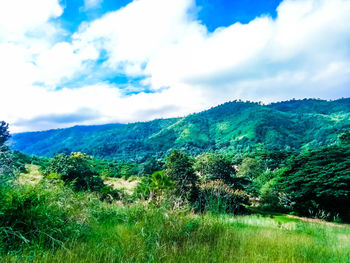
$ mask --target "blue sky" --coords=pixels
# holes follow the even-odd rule
[[[275,18],[276,14],[276,9],[283,0],[201,0],[196,0],[196,11],[195,11],[197,18],[205,24],[209,31],[213,31],[219,27],[225,27],[231,25],[236,22],[244,23],[248,23],[256,17],[265,14]],[[61,4],[65,7],[62,16],[58,19],[61,19],[67,29],[73,32],[78,28],[81,22],[86,21],[91,21],[102,16],[104,14],[108,12],[115,11],[123,7],[132,2],[132,0],[112,0],[96,1],[97,5],[88,9],[84,8],[84,0],[64,0]]]
[[[0,3],[0,73],[0,90],[6,99],[0,106],[0,118],[10,123],[13,132],[66,127],[79,124],[101,124],[115,122],[123,123],[186,115],[234,99],[261,101],[266,103],[294,98],[314,98],[333,99],[350,96],[350,24],[348,18],[350,11],[350,0],[231,0],[46,0],[13,0]]]

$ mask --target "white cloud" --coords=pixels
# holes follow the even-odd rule
[[[61,15],[63,11],[57,0],[33,0],[29,1],[25,0],[12,0],[8,1],[0,1],[0,40],[6,39],[15,40],[22,36],[25,33],[38,30],[38,27],[44,26],[47,21],[51,18],[57,17]]]
[[[204,27],[187,13],[193,6],[193,1],[140,0],[132,3],[123,9],[109,14],[100,19],[84,25],[75,36],[75,40],[94,45],[109,52],[109,59],[107,65],[128,75],[146,75],[155,90],[164,86],[174,88],[183,84],[193,89],[199,88],[209,92],[220,90],[225,91],[226,100],[234,98],[239,94],[242,98],[268,100],[272,96],[263,92],[264,88],[259,89],[258,81],[280,79],[282,75],[288,77],[282,81],[277,83],[282,85],[277,88],[282,100],[293,94],[293,82],[288,75],[303,71],[302,75],[309,77],[304,79],[303,86],[311,92],[299,92],[299,98],[314,92],[314,96],[332,97],[331,92],[338,95],[334,90],[318,94],[316,85],[330,85],[333,79],[330,75],[327,82],[315,83],[309,80],[320,73],[330,64],[349,60],[350,26],[348,19],[350,4],[349,0],[285,0],[278,8],[278,16],[275,21],[269,17],[259,17],[245,25],[237,23],[225,28],[220,28],[209,34]],[[253,81],[257,86],[249,89],[244,83]],[[237,90],[243,86],[245,90]],[[338,90],[344,89],[339,85]]]
[[[73,36],[75,41],[83,43],[86,45],[94,45],[107,51],[109,59],[107,63],[111,68],[124,70],[131,75],[143,74],[142,65],[164,48],[180,40],[192,30],[192,27],[199,27],[205,29],[196,22],[190,21],[187,12],[193,5],[193,0],[179,0],[175,1],[165,0],[139,0],[131,3],[125,7],[115,12],[108,13],[100,19],[96,20],[91,23],[82,25],[80,31]]]
[[[153,94],[145,93],[141,93],[126,97],[123,96],[118,88],[102,83],[96,85],[83,87],[78,89],[64,89],[57,91],[49,91],[42,87],[29,87],[19,99],[16,91],[8,93],[7,100],[0,106],[0,110],[8,108],[15,100],[17,106],[22,105],[7,116],[11,123],[16,123],[16,126],[12,128],[13,131],[32,130],[38,129],[40,127],[30,127],[36,123],[30,123],[30,120],[35,119],[39,116],[58,115],[66,115],[73,114],[80,111],[80,109],[87,109],[97,111],[99,116],[93,119],[93,123],[98,124],[116,122],[120,122],[124,123],[142,120],[151,120],[155,118],[166,117],[183,116],[188,113],[192,112],[202,105],[202,98],[200,92],[187,90],[187,87],[180,87],[176,89],[163,90],[162,92]],[[86,121],[69,122],[56,124],[62,127],[66,127],[78,124],[91,124],[91,120],[87,119]],[[48,129],[53,127],[47,126],[41,126],[40,129]],[[162,108],[165,112],[158,111]],[[21,123],[25,124],[22,127]],[[47,124],[52,125],[52,123]]]
[[[36,61],[38,71],[40,75],[39,78],[41,82],[45,83],[47,87],[55,88],[63,79],[68,79],[74,76],[78,72],[84,72],[85,67],[84,62],[91,60],[96,60],[99,55],[96,49],[92,46],[87,46],[78,48],[71,44],[66,42],[59,42],[51,48],[44,51],[39,55]]]
[[[0,118],[16,124],[12,129],[17,131],[50,128],[50,126],[36,126],[24,121],[23,127],[18,121],[35,119],[39,116],[69,115],[87,108],[100,116],[78,122],[60,123],[56,126],[64,127],[79,123],[84,124],[147,120],[158,117],[180,116],[209,107],[228,100],[237,99],[261,100],[266,102],[294,98],[312,97],[333,98],[350,96],[350,25],[348,17],[350,10],[350,0],[286,0],[278,7],[276,20],[266,16],[259,17],[247,24],[236,23],[228,27],[222,27],[211,33],[193,16],[194,0],[136,0],[120,10],[111,12],[96,20],[82,24],[70,42],[63,41],[58,37],[66,32],[50,20],[63,12],[57,0],[24,1],[31,14],[16,13],[11,5],[4,6],[8,13],[14,14],[19,20],[18,26],[13,26],[10,18],[0,16],[0,75],[0,90],[7,98],[0,105]],[[130,77],[143,76],[140,85],[150,85],[155,92],[125,95],[118,85],[110,85],[101,78],[99,84],[83,85],[79,88],[54,90],[66,80],[74,80],[76,75],[87,74],[87,65],[98,60],[104,52],[108,58],[102,65],[94,64],[101,75],[105,71],[125,74]],[[44,10],[29,6],[29,2],[33,5],[43,4]]]

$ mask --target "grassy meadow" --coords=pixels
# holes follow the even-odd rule
[[[214,214],[210,213],[196,214],[188,207],[175,208],[172,203],[164,202],[159,205],[140,200],[132,203],[112,202],[102,202],[96,193],[84,192],[76,192],[52,179],[41,180],[36,166],[27,166],[30,174],[21,174],[18,179],[19,187],[17,199],[23,202],[18,206],[26,206],[23,216],[32,218],[32,224],[38,233],[34,233],[36,237],[33,241],[26,237],[13,237],[8,229],[1,229],[1,238],[7,233],[7,239],[18,238],[23,246],[10,248],[1,247],[1,262],[70,262],[74,263],[85,262],[222,262],[321,262],[350,263],[350,227],[345,224],[328,223],[320,220],[308,222],[297,217],[291,217],[283,214],[263,213],[256,211],[249,215],[239,216]],[[25,204],[28,199],[25,195],[30,195],[31,204]],[[134,184],[125,180],[124,185]],[[45,225],[36,225],[36,221]],[[66,239],[60,238],[62,233]],[[56,224],[60,219],[62,224]]]
[[[7,256],[2,258],[2,262],[164,262],[318,262],[341,262],[348,263],[350,258],[350,227],[335,226],[291,220],[282,222],[273,218],[254,215],[246,216],[217,216],[208,214],[201,216],[194,215],[188,212],[171,212],[158,209],[146,209],[141,206],[136,206],[125,208],[109,206],[104,208],[94,216],[83,236],[65,243],[57,250],[36,248],[26,251],[20,256]]]

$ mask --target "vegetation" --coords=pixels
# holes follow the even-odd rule
[[[234,167],[233,162],[223,155],[211,153],[207,153],[197,156],[195,164],[195,169],[198,173],[202,181],[221,180],[230,186],[233,182],[233,178],[236,176],[236,171]]]
[[[322,213],[324,218],[329,218],[332,216],[340,215],[343,217],[350,218],[350,151],[350,147],[336,146],[332,146],[322,149],[302,154],[291,159],[289,167],[280,179],[280,187],[282,192],[287,196],[291,203],[292,209],[300,212],[303,214],[309,214]]]
[[[263,106],[259,104],[238,102],[230,103],[181,119],[160,120],[144,123],[98,126],[16,135],[10,146],[32,137],[40,139],[40,143],[27,144],[26,149],[32,149],[55,139],[56,143],[41,148],[50,155],[60,147],[65,146],[51,158],[31,156],[10,148],[5,143],[11,140],[6,122],[0,122],[0,262],[341,262],[348,263],[350,258],[350,215],[350,146],[349,99],[330,102],[317,100],[291,101]],[[115,138],[109,146],[92,148],[113,134]],[[86,144],[77,142],[87,139],[93,132],[98,138]],[[75,150],[82,146],[87,147],[85,153]],[[307,126],[307,132],[297,122]],[[85,128],[85,136],[79,136]]]
[[[27,154],[51,157],[59,153],[83,152],[94,157],[119,161],[143,163],[151,158],[162,159],[174,149],[178,149],[194,156],[207,152],[215,151],[227,155],[253,152],[261,148],[268,150],[292,151],[297,152],[304,150],[315,150],[322,146],[326,146],[337,141],[339,135],[350,129],[350,98],[333,101],[327,101],[311,99],[307,100],[294,100],[266,105],[255,103],[237,101],[226,103],[203,112],[180,118],[155,120],[150,122],[126,124],[115,124],[96,126],[77,126],[72,128],[28,133],[14,134],[10,142],[11,147]]]
[[[103,182],[99,175],[94,172],[89,162],[89,160],[92,158],[82,153],[71,153],[71,155],[60,154],[56,156],[49,161],[48,166],[45,171],[45,175],[57,174],[61,177],[63,181],[68,182],[72,182],[74,186],[77,190],[90,190],[99,191],[103,186]]]
[[[174,183],[176,189],[175,193],[181,197],[192,202],[193,202],[197,199],[198,191],[197,183],[198,179],[194,172],[193,166],[193,162],[190,158],[186,153],[181,152],[174,150],[167,158],[165,164],[165,175],[169,177]]]
[[[245,205],[249,205],[249,197],[244,191],[240,190],[234,190],[227,185],[223,182],[219,180],[211,181],[202,184],[201,186],[197,203],[197,209],[202,212],[209,212],[218,214],[223,213],[229,213],[237,215],[240,214],[244,214],[246,211]]]

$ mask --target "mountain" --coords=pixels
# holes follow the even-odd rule
[[[235,101],[226,103],[202,112],[186,116],[182,118],[160,119],[148,122],[142,122],[127,124],[113,124],[93,126],[76,126],[71,128],[14,134],[10,142],[10,147],[28,154],[44,156],[51,156],[61,152],[79,151],[99,157],[129,161],[142,161],[151,156],[161,157],[173,149],[180,149],[196,155],[206,151],[229,152],[245,152],[263,146],[268,149],[283,149],[297,151],[305,149],[314,149],[337,142],[338,135],[350,129],[350,98],[331,101],[315,99],[293,100],[265,105],[258,103]]]

